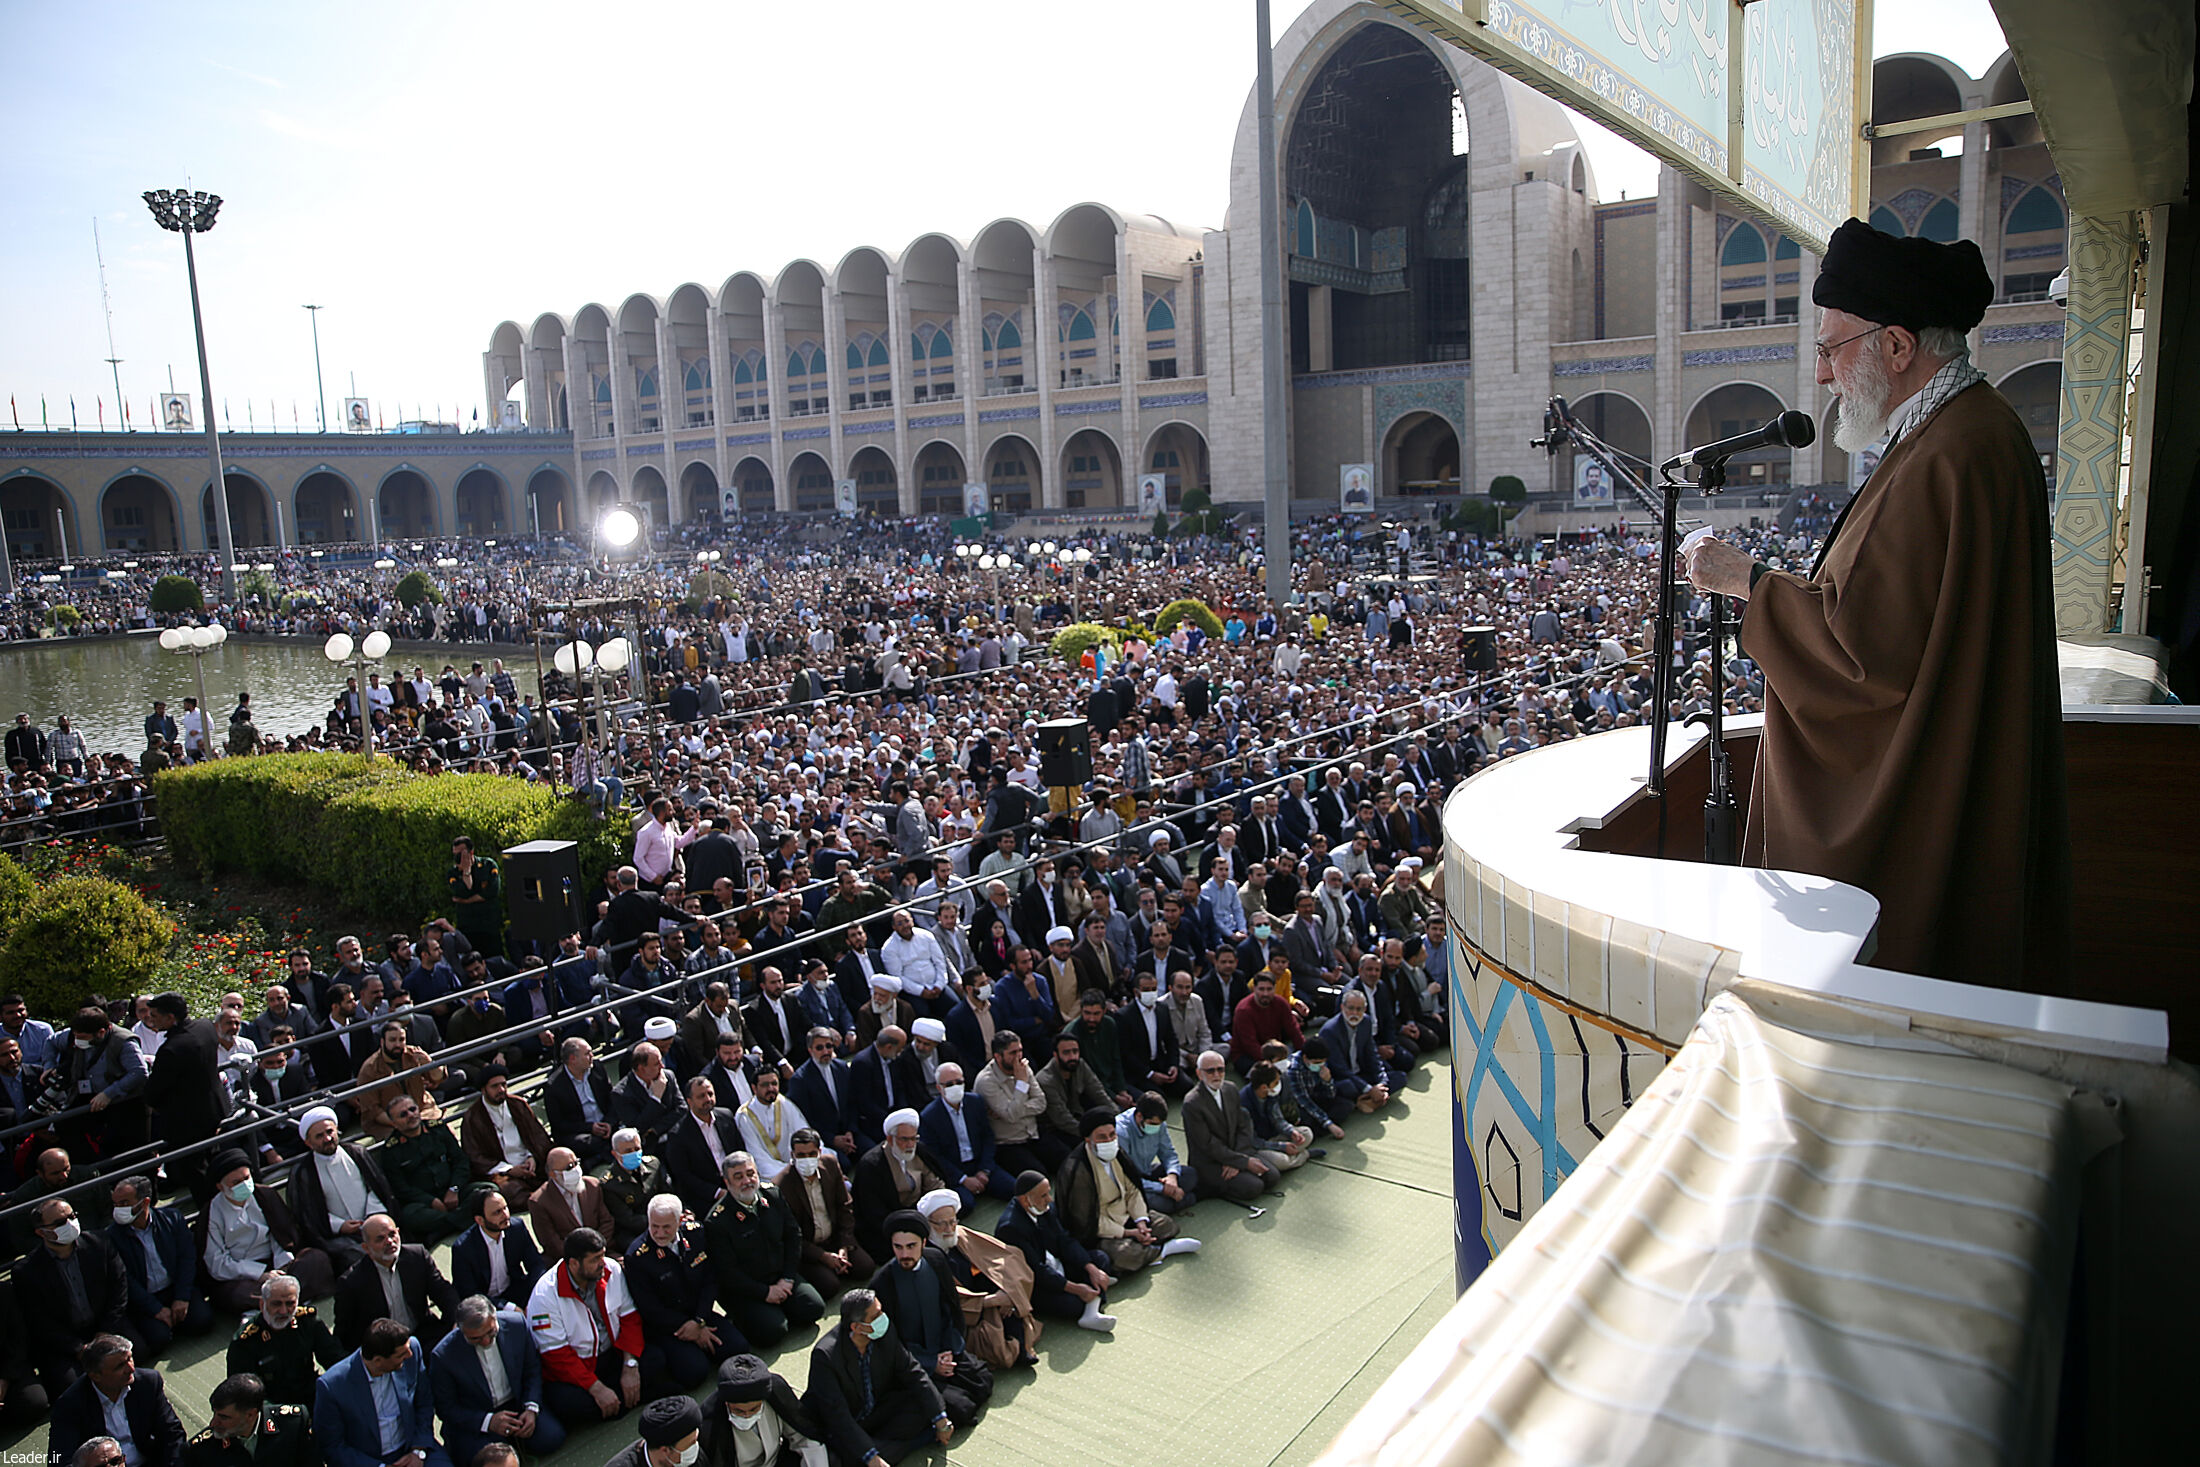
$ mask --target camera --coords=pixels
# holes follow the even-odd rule
[[[2066,267],[2048,283],[2047,294],[2049,301],[2058,307],[2068,310],[2071,280],[2070,270]]]

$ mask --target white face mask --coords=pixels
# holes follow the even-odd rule
[[[71,1217],[54,1228],[52,1242],[58,1246],[66,1246],[74,1244],[81,1234],[81,1225],[79,1220]]]
[[[942,1086],[941,1097],[951,1107],[959,1107],[962,1102],[965,1092],[965,1087],[959,1083]]]
[[[800,1175],[806,1178],[818,1175],[822,1158],[813,1156],[795,1158],[793,1164]]]
[[[1159,997],[1157,991],[1141,991],[1137,996],[1137,1000],[1140,1006],[1145,1009],[1152,1009],[1156,1007]]]
[[[117,1206],[112,1209],[112,1215],[115,1223],[119,1226],[131,1227],[135,1225],[136,1217],[135,1207],[125,1207]]]
[[[700,1458],[700,1445],[699,1440],[679,1452],[676,1459],[679,1467],[691,1467]]]
[[[1093,1148],[1096,1157],[1103,1162],[1110,1162],[1114,1160],[1119,1148],[1119,1142],[1111,1141],[1095,1143]]]
[[[581,1167],[575,1166],[559,1172],[557,1179],[561,1187],[571,1193],[577,1193],[582,1189],[583,1173]]]
[[[731,1423],[737,1430],[754,1431],[758,1429],[761,1417],[761,1411],[751,1415],[742,1415],[729,1411],[728,1415]]]

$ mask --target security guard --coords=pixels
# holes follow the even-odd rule
[[[223,1380],[210,1394],[211,1424],[189,1440],[182,1458],[183,1467],[318,1467],[324,1459],[315,1442],[309,1410],[299,1405],[268,1402],[266,1385],[256,1374],[240,1373]]]
[[[642,1320],[645,1345],[640,1362],[645,1395],[689,1391],[709,1378],[722,1358],[749,1351],[748,1343],[716,1307],[717,1284],[708,1262],[701,1225],[685,1214],[679,1197],[668,1194],[653,1198],[648,1205],[647,1229],[625,1256],[626,1287]]]
[[[225,1367],[230,1378],[248,1374],[262,1382],[267,1400],[311,1409],[318,1371],[333,1367],[346,1355],[327,1323],[317,1317],[313,1306],[301,1306],[298,1280],[288,1275],[273,1274],[263,1283],[260,1309],[245,1317],[228,1347]]]

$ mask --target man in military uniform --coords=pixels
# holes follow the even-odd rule
[[[314,1306],[301,1306],[298,1279],[286,1274],[272,1273],[262,1282],[260,1309],[245,1317],[227,1349],[226,1368],[230,1377],[249,1375],[262,1383],[266,1399],[310,1410],[314,1397],[314,1383],[319,1371],[333,1366],[346,1355],[326,1322],[316,1316]]]
[[[727,1190],[707,1216],[703,1229],[719,1299],[740,1334],[762,1349],[776,1346],[789,1332],[815,1323],[824,1313],[824,1300],[801,1272],[801,1235],[796,1221],[774,1186],[762,1183],[754,1160],[746,1151],[728,1154],[722,1171]]]
[[[625,1273],[629,1292],[642,1319],[645,1342],[640,1364],[645,1395],[690,1391],[711,1376],[718,1361],[750,1348],[739,1332],[716,1308],[717,1288],[710,1266],[701,1224],[684,1215],[680,1198],[666,1193],[650,1200],[647,1230],[625,1256]]]
[[[631,1246],[647,1232],[647,1208],[651,1198],[669,1190],[660,1158],[645,1153],[640,1131],[630,1127],[616,1130],[611,1139],[613,1166],[602,1180],[602,1197],[613,1219],[614,1245],[623,1250]]]
[[[189,1440],[182,1458],[183,1467],[319,1467],[324,1458],[315,1443],[309,1410],[299,1405],[267,1401],[267,1386],[253,1373],[235,1373],[215,1387],[208,1397],[212,1411],[209,1427]]]
[[[386,1112],[395,1130],[376,1156],[393,1192],[389,1200],[406,1240],[429,1248],[465,1230],[472,1220],[463,1200],[473,1187],[469,1163],[444,1120],[426,1121],[418,1104],[402,1092],[389,1102]]]
[[[453,909],[453,924],[472,948],[491,958],[501,958],[505,952],[503,933],[504,920],[501,875],[494,860],[475,856],[472,839],[461,835],[453,840],[453,867],[447,878],[448,897]]]

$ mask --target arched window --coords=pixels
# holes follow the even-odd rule
[[[754,374],[747,358],[736,360],[733,380],[736,385],[746,385],[754,382]]]
[[[594,399],[599,404],[609,405],[612,401],[612,391],[607,377],[598,377],[595,382]]]
[[[995,342],[996,350],[1020,349],[1022,344],[1020,331],[1014,320],[1004,318],[996,335]]]
[[[710,385],[708,364],[698,360],[687,367],[684,380],[685,390],[689,392],[707,391]]]
[[[1899,217],[1883,205],[1874,208],[1869,218],[1871,228],[1895,237],[1905,237],[1909,233]]]
[[[1096,338],[1096,332],[1091,318],[1083,309],[1073,309],[1064,332],[1064,339],[1071,342],[1092,340]]]
[[[807,365],[803,352],[798,349],[790,355],[788,366],[788,376],[792,379],[799,379],[808,375]]]
[[[1782,234],[1775,245],[1774,258],[1778,260],[1799,259],[1800,249],[1797,242]]]
[[[637,397],[644,400],[656,397],[658,391],[655,371],[648,369],[641,369],[637,375]]]
[[[1149,333],[1159,333],[1173,331],[1176,325],[1172,308],[1165,299],[1157,299],[1147,312],[1146,328]]]
[[[1959,237],[1960,223],[1957,208],[1953,202],[1944,198],[1934,204],[1922,218],[1918,231],[1920,237],[1942,243],[1952,243]]]
[[[813,350],[810,361],[810,372],[813,376],[824,377],[828,371],[827,361],[821,346]]]
[[[888,354],[883,340],[873,339],[867,357],[867,366],[875,368],[884,368],[889,365]]]
[[[1305,258],[1315,258],[1317,253],[1317,233],[1314,214],[1310,202],[1302,199],[1297,208],[1295,219],[1295,253]]]
[[[1721,251],[1721,267],[1764,263],[1767,257],[1763,235],[1749,223],[1738,223],[1730,233]]]
[[[953,354],[952,336],[948,328],[943,327],[935,330],[930,347],[930,356],[935,359],[951,358]]]
[[[857,342],[850,342],[847,347],[847,367],[853,371],[861,371],[865,363],[865,354]]]
[[[2050,191],[2041,187],[2034,187],[2020,198],[2009,214],[2005,233],[2013,235],[2065,230],[2067,221],[2062,206]]]

